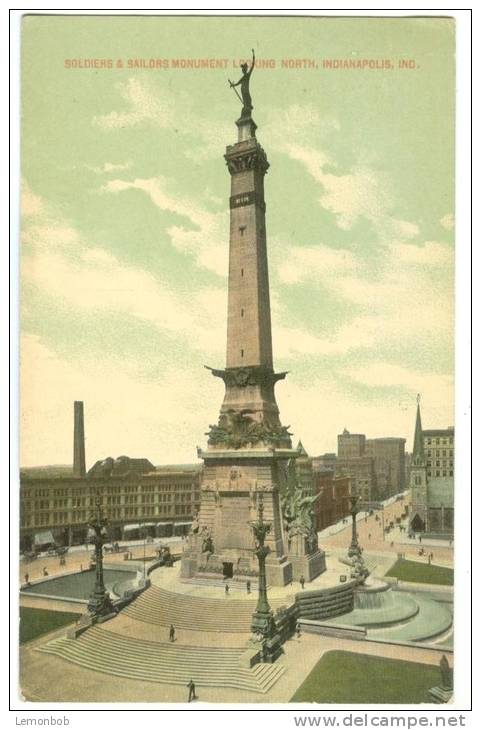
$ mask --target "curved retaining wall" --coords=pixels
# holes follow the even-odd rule
[[[295,602],[299,617],[312,620],[320,620],[342,615],[353,610],[354,606],[354,582],[328,588],[312,591],[307,590],[301,593],[297,593],[295,597]]]

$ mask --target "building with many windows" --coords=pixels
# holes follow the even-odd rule
[[[313,467],[315,472],[328,468],[334,471],[335,476],[350,478],[352,492],[360,495],[362,502],[368,503],[386,499],[405,490],[406,485],[405,468],[405,439],[397,437],[386,437],[369,439],[363,434],[352,434],[345,428],[343,433],[338,435],[338,454],[328,453],[313,459]]]
[[[40,548],[51,544],[60,545],[83,544],[88,540],[88,521],[98,495],[108,523],[110,540],[133,539],[147,535],[169,536],[186,533],[200,505],[200,488],[202,464],[165,466],[155,467],[148,459],[123,456],[97,461],[86,473],[85,460],[83,414],[83,402],[75,402],[74,407],[74,457],[72,466],[54,466],[20,469],[20,541],[22,549]]]
[[[427,430],[422,430],[420,407],[418,400],[413,450],[410,473],[411,499],[410,526],[411,531],[452,536],[454,528],[454,428]]]
[[[109,522],[109,536],[111,540],[132,539],[140,537],[144,534],[166,536],[186,533],[200,504],[200,489],[201,465],[153,467],[144,473],[133,470],[124,475],[107,474],[102,476],[89,472],[85,478],[74,477],[71,469],[69,474],[62,473],[58,468],[46,468],[38,470],[22,469],[20,483],[20,536],[22,549],[53,543],[60,545],[82,544],[86,542],[88,531],[87,522],[95,503],[96,495],[100,496],[102,508]]]
[[[405,439],[398,437],[380,437],[382,438],[366,439],[365,444],[365,452],[367,456],[372,456],[374,461],[374,469],[376,482],[377,498],[381,500],[402,492],[406,489],[405,470]]]

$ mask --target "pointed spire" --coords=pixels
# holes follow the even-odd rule
[[[299,440],[297,447],[297,452],[298,450],[299,455],[308,457],[308,455],[301,441]]]
[[[415,431],[414,437],[413,452],[413,462],[424,463],[424,448],[422,428],[421,420],[420,407],[420,396],[418,393],[417,398],[417,409]]]

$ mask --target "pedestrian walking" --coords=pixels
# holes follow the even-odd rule
[[[44,576],[48,576],[48,572],[46,567],[43,567],[43,574]]]
[[[198,699],[195,693],[195,685],[192,679],[191,679],[187,685],[189,692],[188,700],[189,704],[192,700]]]
[[[175,640],[175,628],[173,624],[171,624],[170,627],[169,634],[169,638],[170,642],[174,642]]]
[[[24,581],[27,586],[29,583],[29,575],[27,572],[24,576]]]
[[[229,585],[227,582],[225,585],[225,595],[227,596],[229,593]]]
[[[247,594],[250,594],[251,592],[251,584],[250,580],[247,580],[246,582],[246,586]]]
[[[302,589],[304,589],[305,581],[305,579],[303,575],[301,575],[299,582],[300,582],[301,588]]]
[[[301,627],[299,622],[297,622],[296,627],[296,634],[298,639],[302,638],[301,637]]]

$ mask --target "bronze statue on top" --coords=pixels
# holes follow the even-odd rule
[[[239,97],[243,105],[241,114],[241,118],[250,118],[253,109],[252,100],[249,90],[250,77],[252,73],[255,63],[255,56],[254,49],[252,49],[252,63],[250,69],[248,69],[248,64],[244,63],[241,65],[242,75],[241,79],[235,83],[229,80],[230,87],[234,89]],[[235,87],[240,85],[241,89],[241,97],[235,89]]]

